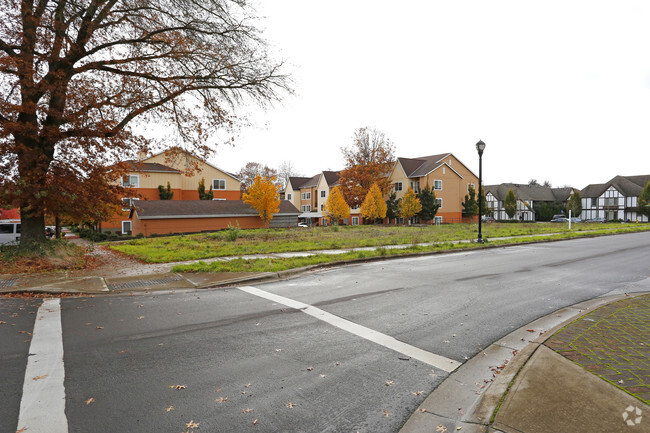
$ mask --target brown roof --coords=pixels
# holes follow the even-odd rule
[[[166,166],[162,164],[156,163],[150,163],[133,160],[128,160],[124,162],[131,171],[142,172],[163,172],[180,173],[180,171],[171,167]]]
[[[305,182],[306,182],[311,178],[305,177],[289,177],[289,182],[294,190],[299,190]]]
[[[613,186],[626,197],[636,197],[640,196],[645,186],[650,180],[650,175],[628,176],[623,176],[617,175],[608,182],[603,184],[591,184],[586,187],[580,192],[581,197],[592,198],[601,196],[609,187]]]
[[[451,153],[442,153],[444,154],[439,154],[415,158],[398,158],[399,163],[401,164],[407,177],[418,177],[425,176],[443,163],[443,159]]]
[[[559,188],[553,188],[537,185],[506,183],[496,185],[484,185],[484,189],[486,193],[491,192],[497,200],[504,200],[508,190],[512,189],[516,197],[521,200],[540,201],[552,202],[559,201],[567,201],[574,188],[569,187]]]
[[[135,212],[140,220],[141,219],[195,218],[225,217],[246,216],[255,216],[259,213],[249,205],[240,200],[140,200],[134,202],[134,206],[131,211],[129,218],[133,218]],[[294,214],[296,215],[300,214],[297,208],[289,201],[284,200],[280,202],[278,214],[290,215]]]
[[[340,176],[340,171],[323,171],[323,175],[324,175],[328,186],[333,186],[337,184],[339,180]]]

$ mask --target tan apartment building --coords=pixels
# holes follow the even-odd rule
[[[128,217],[131,206],[136,200],[160,200],[158,185],[166,188],[168,181],[173,193],[172,200],[199,200],[198,188],[200,180],[205,179],[206,192],[212,187],[214,200],[240,200],[240,189],[241,181],[232,174],[213,165],[187,152],[176,155],[174,159],[169,159],[167,151],[147,157],[143,156],[138,160],[125,161],[130,168],[122,180],[122,186],[128,188],[129,193],[122,200],[122,210],[108,221],[101,223],[102,231],[109,232],[132,233],[131,221]]]
[[[410,186],[417,193],[428,185],[433,191],[440,206],[435,218],[436,222],[445,223],[459,223],[463,221],[462,212],[462,204],[471,184],[478,193],[478,177],[450,152],[440,154],[414,158],[398,158],[392,171],[390,177],[392,188],[398,199],[402,198]]]

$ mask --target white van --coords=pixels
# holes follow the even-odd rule
[[[21,224],[19,220],[0,220],[0,244],[16,243],[20,240],[21,232]]]

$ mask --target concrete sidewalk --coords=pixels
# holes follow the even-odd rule
[[[445,432],[534,433],[563,432],[587,433],[606,432],[650,432],[650,302],[650,294],[632,296],[620,295],[592,300],[563,309],[528,325],[503,338],[453,372],[423,403],[402,428],[401,433]],[[530,335],[539,335],[535,340],[529,340]]]

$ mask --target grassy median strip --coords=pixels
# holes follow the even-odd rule
[[[390,245],[413,245],[424,243],[470,240],[476,238],[477,224],[452,224],[439,226],[342,226],[284,229],[226,230],[218,232],[175,236],[136,239],[124,242],[107,244],[113,249],[129,255],[148,263],[162,263],[254,254],[269,254],[283,252],[299,252],[332,249],[344,249],[364,247],[378,247]],[[594,230],[649,230],[650,224],[573,224],[572,230],[568,231],[568,224],[534,223],[520,223],[512,224],[492,223],[483,225],[484,238],[492,238],[510,236],[523,236],[547,233],[577,233]]]
[[[314,265],[320,265],[343,261],[368,259],[378,257],[397,257],[405,255],[430,252],[458,250],[520,244],[534,242],[567,239],[579,237],[624,233],[632,231],[633,227],[623,227],[619,226],[615,229],[611,228],[591,231],[582,231],[562,233],[546,236],[524,236],[511,239],[494,240],[484,244],[480,244],[473,242],[465,242],[455,243],[450,241],[438,243],[431,245],[414,245],[401,248],[378,248],[374,250],[355,251],[337,254],[316,254],[308,256],[287,258],[258,258],[252,259],[236,258],[228,261],[200,262],[189,264],[177,265],[172,268],[172,272],[274,272]],[[636,226],[637,229],[650,230],[650,225]]]

